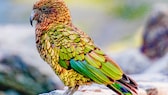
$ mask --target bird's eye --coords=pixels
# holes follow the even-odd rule
[[[49,13],[50,12],[49,8],[45,7],[43,7],[42,6],[41,11],[45,13]]]
[[[40,9],[43,11],[46,11],[46,8],[44,7]]]

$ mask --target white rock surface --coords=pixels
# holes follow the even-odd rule
[[[79,87],[78,91],[75,92],[74,95],[117,95],[117,94],[103,85],[93,84],[91,85],[87,85]],[[64,95],[62,94],[66,91],[64,90],[56,90],[54,91],[53,91],[49,93],[39,94],[42,95]]]
[[[156,83],[146,82],[144,83],[143,81],[141,84],[140,82],[141,88],[139,88],[138,93],[138,95],[168,95],[167,89],[168,89],[167,83]],[[88,88],[84,87],[83,90],[83,91],[80,89],[73,94],[74,95],[117,95],[116,93],[109,89],[98,88],[97,86],[91,86]],[[56,91],[52,91],[48,93],[40,94],[41,95],[64,95],[62,94],[66,91],[64,90],[54,90]],[[152,93],[154,94],[151,94]]]

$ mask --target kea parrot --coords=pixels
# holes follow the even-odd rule
[[[63,82],[69,89],[65,91],[64,95],[71,95],[77,90],[79,86],[86,85],[93,83],[103,84],[120,95],[136,95],[138,87],[136,82],[124,73],[119,66],[100,49],[96,46],[92,40],[86,33],[74,26],[71,19],[70,12],[64,1],[65,0],[39,0],[34,4],[32,13],[30,17],[30,24],[33,25],[33,21],[36,21],[35,31],[36,41],[36,46],[39,53],[43,60],[47,62]]]

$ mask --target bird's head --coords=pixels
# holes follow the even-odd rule
[[[30,23],[33,27],[33,22],[34,20],[37,21],[37,24],[41,24],[41,23],[49,25],[51,23],[62,23],[67,24],[71,22],[70,12],[69,11],[63,0],[40,0],[34,4],[32,13],[31,14],[30,19]]]

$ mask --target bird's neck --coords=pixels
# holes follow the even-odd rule
[[[59,19],[45,19],[45,20],[41,22],[36,24],[36,30],[42,31],[46,31],[50,29],[51,27],[54,27],[58,25],[66,25],[71,26],[72,24],[71,20],[69,19],[70,20],[65,20],[65,21],[61,18],[57,18]],[[53,25],[54,25],[55,26],[53,26]]]
[[[71,17],[72,16],[68,15],[67,14],[70,14],[68,13],[65,15],[63,14],[58,15],[54,16],[55,15],[48,16],[51,18],[47,18],[43,19],[44,20],[36,24],[36,29],[41,30],[39,31],[44,31],[50,29],[48,28],[53,27],[54,24],[54,26],[59,25],[70,25],[71,27],[72,24]]]

